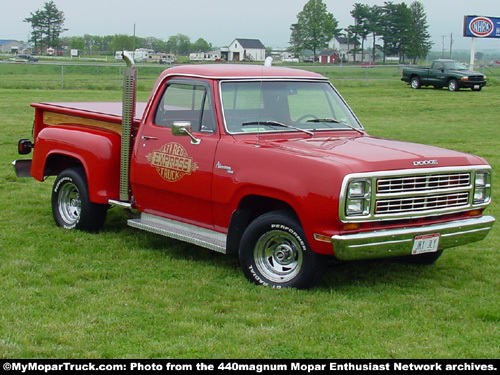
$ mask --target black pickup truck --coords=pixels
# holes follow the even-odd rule
[[[418,89],[424,86],[433,86],[437,89],[447,87],[449,91],[456,91],[462,88],[469,88],[474,91],[480,91],[487,81],[486,76],[479,72],[469,71],[463,63],[453,60],[444,59],[434,60],[430,68],[413,68],[405,67],[402,72],[402,76],[401,80],[410,84],[413,89]]]

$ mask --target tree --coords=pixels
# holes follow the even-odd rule
[[[172,53],[178,55],[188,55],[191,49],[191,44],[189,36],[182,34],[178,34],[173,36],[170,36],[166,44],[167,49],[169,53]]]
[[[63,32],[69,30],[64,28],[65,17],[63,12],[58,9],[54,1],[49,1],[44,4],[43,10],[38,10],[33,13],[30,11],[30,16],[23,20],[23,21],[31,24],[32,29],[31,38],[30,40],[35,43],[35,50],[42,52],[44,47],[52,47],[57,49],[60,45],[60,36]]]
[[[404,3],[396,4],[391,1],[387,1],[382,7],[375,6],[371,8],[369,19],[370,26],[368,28],[373,34],[375,51],[375,39],[378,35],[382,40],[383,44],[381,48],[384,55],[384,62],[387,55],[398,56],[401,63],[408,57],[415,62],[417,58],[427,56],[432,45],[428,31],[428,27],[425,13],[423,5],[418,1],[414,1],[409,7]]]
[[[413,59],[413,63],[415,63],[417,58],[421,58],[427,56],[432,46],[432,42],[430,40],[430,35],[427,30],[428,29],[427,18],[425,13],[423,4],[418,1],[414,1],[410,6],[411,16],[413,21],[410,28],[410,35],[412,42],[409,44],[407,52],[408,57]]]
[[[111,43],[111,47],[113,51],[133,50],[135,45],[134,37],[123,34],[119,34],[114,36],[113,40]]]
[[[332,13],[327,12],[326,6],[322,0],[309,0],[304,6],[302,11],[297,14],[297,22],[291,25],[291,34],[290,43],[296,51],[303,50],[311,50],[316,56],[316,52],[326,46],[329,40],[334,36],[340,34],[340,29],[337,28],[338,22],[334,17]]]
[[[207,42],[205,39],[201,38],[199,38],[196,42],[191,45],[191,50],[194,52],[208,52],[212,50],[213,49],[212,44]]]
[[[369,5],[358,3],[354,3],[354,9],[350,13],[353,18],[354,18],[355,24],[350,26],[347,31],[351,32],[354,36],[355,40],[358,40],[358,35],[361,39],[361,62],[365,61],[364,60],[364,43],[367,37],[370,32],[369,25],[370,13],[371,9]],[[358,52],[358,48],[354,48],[353,52],[354,62],[356,61],[356,53]]]
[[[371,34],[373,39],[372,50],[372,61],[376,60],[377,43],[376,43],[378,35],[379,37],[382,33],[383,25],[382,9],[379,5],[375,5],[370,8],[367,21],[368,25],[368,29]]]
[[[399,62],[403,62],[405,54],[411,41],[411,36],[409,31],[412,20],[411,12],[406,3],[395,4],[390,1],[389,2],[385,2],[382,8],[382,17],[384,21],[381,31],[383,43],[382,49],[384,56],[384,62],[387,55],[399,56]]]

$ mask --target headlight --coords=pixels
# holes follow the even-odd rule
[[[491,196],[491,176],[489,171],[476,171],[474,179],[474,204],[480,204],[489,203]]]
[[[370,214],[371,196],[371,180],[352,180],[348,185],[347,190],[346,209],[346,216],[362,216]]]

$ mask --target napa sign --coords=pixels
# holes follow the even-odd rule
[[[464,16],[464,37],[483,38],[500,38],[500,18],[479,16]]]

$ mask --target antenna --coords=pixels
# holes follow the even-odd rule
[[[273,66],[272,65],[273,59],[270,55],[265,60],[264,66],[262,68],[262,75],[260,83],[260,100],[259,104],[258,121],[258,131],[257,138],[256,147],[260,147],[260,142],[259,144],[260,136],[260,121],[261,113],[263,106],[263,99],[264,101],[263,94],[263,87],[264,71],[263,73],[264,68]]]

